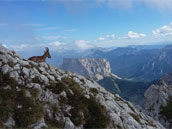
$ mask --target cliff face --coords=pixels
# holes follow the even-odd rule
[[[157,84],[153,85],[149,88],[147,90],[145,93],[146,102],[145,107],[146,105],[146,110],[147,114],[151,116],[155,119],[161,122],[164,126],[168,128],[172,128],[172,73],[169,73],[157,82]]]
[[[103,58],[99,59],[91,58],[80,58],[76,59],[64,59],[63,64],[61,66],[62,69],[70,71],[87,77],[92,78],[96,80],[100,80],[104,78],[104,77],[108,77],[113,75],[114,77],[118,78],[120,78],[115,75],[111,73],[111,69],[110,64],[107,60]]]
[[[51,66],[45,63],[35,63],[31,61],[27,61],[13,51],[11,51],[1,46],[0,47],[0,128],[32,128],[36,129],[49,128],[80,129],[87,128],[103,128],[126,129],[164,129],[164,127],[156,121],[135,109],[133,105],[119,97],[118,95],[112,94],[96,83],[95,81],[86,79],[85,77],[75,74],[70,73]]]

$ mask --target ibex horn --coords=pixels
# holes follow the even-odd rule
[[[49,48],[47,47],[45,47],[48,52],[49,50]]]

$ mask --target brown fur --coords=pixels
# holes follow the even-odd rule
[[[49,50],[46,46],[46,50],[43,55],[44,56],[34,56],[29,58],[28,60],[30,60],[38,63],[39,62],[46,62],[46,58],[49,57],[47,58],[51,58],[51,56],[49,52]]]

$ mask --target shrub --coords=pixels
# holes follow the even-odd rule
[[[78,126],[82,124],[84,125],[84,128],[104,128],[108,126],[110,120],[109,119],[106,115],[105,112],[105,108],[97,102],[95,98],[93,97],[92,97],[89,99],[85,98],[83,91],[83,90],[80,85],[73,80],[73,79],[65,77],[66,78],[62,78],[62,81],[64,84],[65,85],[72,90],[74,94],[70,94],[69,90],[68,92],[67,90],[68,104],[71,105],[73,107],[70,111],[71,115],[71,118],[70,118],[75,125]],[[97,93],[98,93],[97,89],[93,88],[91,88],[92,92]]]
[[[56,94],[60,94],[62,91],[66,91],[67,89],[66,85],[62,82],[60,81],[56,82],[58,83],[51,82],[53,83],[50,83],[50,85],[46,87],[49,89],[54,93]]]
[[[166,106],[162,107],[161,108],[160,115],[166,119],[164,120],[171,121],[172,121],[172,98],[169,98],[169,99]]]
[[[84,79],[80,79],[80,81],[84,84],[85,84],[85,80]]]
[[[133,113],[128,113],[140,124],[142,124],[140,120],[139,116]]]
[[[8,65],[13,68],[14,67],[14,63],[12,62],[8,62]]]
[[[29,125],[38,121],[44,116],[44,111],[45,113],[43,106],[39,104],[36,100],[38,93],[39,93],[37,89],[32,89],[26,88],[26,87],[21,85],[19,86],[17,82],[13,79],[9,77],[9,73],[5,75],[2,74],[2,72],[0,72],[0,127],[3,127],[3,123],[6,122],[9,117],[12,116],[16,122],[16,127],[26,127]],[[31,93],[32,97],[26,97],[26,92],[27,90]],[[18,86],[22,89],[19,91],[17,91],[16,88]],[[9,89],[4,89],[4,86],[8,86],[11,88]],[[18,105],[21,105],[21,108],[18,108]]]
[[[0,54],[4,55],[4,53],[0,51]]]
[[[15,104],[14,101],[14,99],[15,95],[14,97],[15,92],[11,90],[8,90],[2,89],[2,86],[0,89],[0,123],[4,123],[9,117],[10,116],[11,116],[13,112],[13,108]]]
[[[83,90],[79,84],[72,79],[67,77],[63,77],[65,78],[62,78],[62,82],[67,86],[76,94],[79,96],[82,94],[83,94]]]
[[[48,125],[48,129],[62,129],[63,127],[63,123],[60,121],[54,120],[56,119],[50,119],[46,114],[44,118],[45,119],[45,123]]]
[[[17,106],[15,109],[14,118],[18,127],[27,127],[29,125],[34,123],[38,121],[43,117],[45,112],[43,106],[36,102],[34,98],[30,97],[26,97],[25,95],[26,93],[26,89],[22,89],[17,95],[16,101],[16,105],[20,105],[22,106],[21,108],[17,108]]]
[[[98,93],[98,90],[95,88],[90,88],[90,91],[95,95],[99,94]]]
[[[92,97],[93,98],[88,99],[88,113],[86,113],[86,118],[85,116],[86,122],[84,126],[84,128],[106,128],[108,125],[110,121],[110,120],[105,113],[105,108],[101,105]]]

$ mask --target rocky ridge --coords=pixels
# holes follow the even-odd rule
[[[155,119],[157,120],[167,128],[172,128],[172,73],[169,73],[158,81],[157,84],[154,84],[147,89],[144,95],[145,95],[146,103],[145,102],[146,114],[147,114],[151,116]]]
[[[105,58],[82,58],[72,59],[66,58],[63,60],[63,64],[61,66],[62,69],[65,70],[79,74],[87,77],[92,78],[98,81],[103,79],[105,77],[111,77],[111,76],[117,79],[119,79],[121,78],[116,75],[111,73],[111,69],[110,64]]]
[[[159,122],[155,121],[150,117],[145,115],[141,112],[135,109],[131,103],[124,100],[117,95],[109,92],[99,85],[94,81],[79,75],[64,71],[52,66],[45,63],[35,63],[31,61],[27,61],[19,55],[13,51],[7,49],[0,45],[0,117],[0,127],[13,128],[35,128],[33,129],[50,128],[78,129],[87,128],[103,128],[126,129],[165,129]]]

